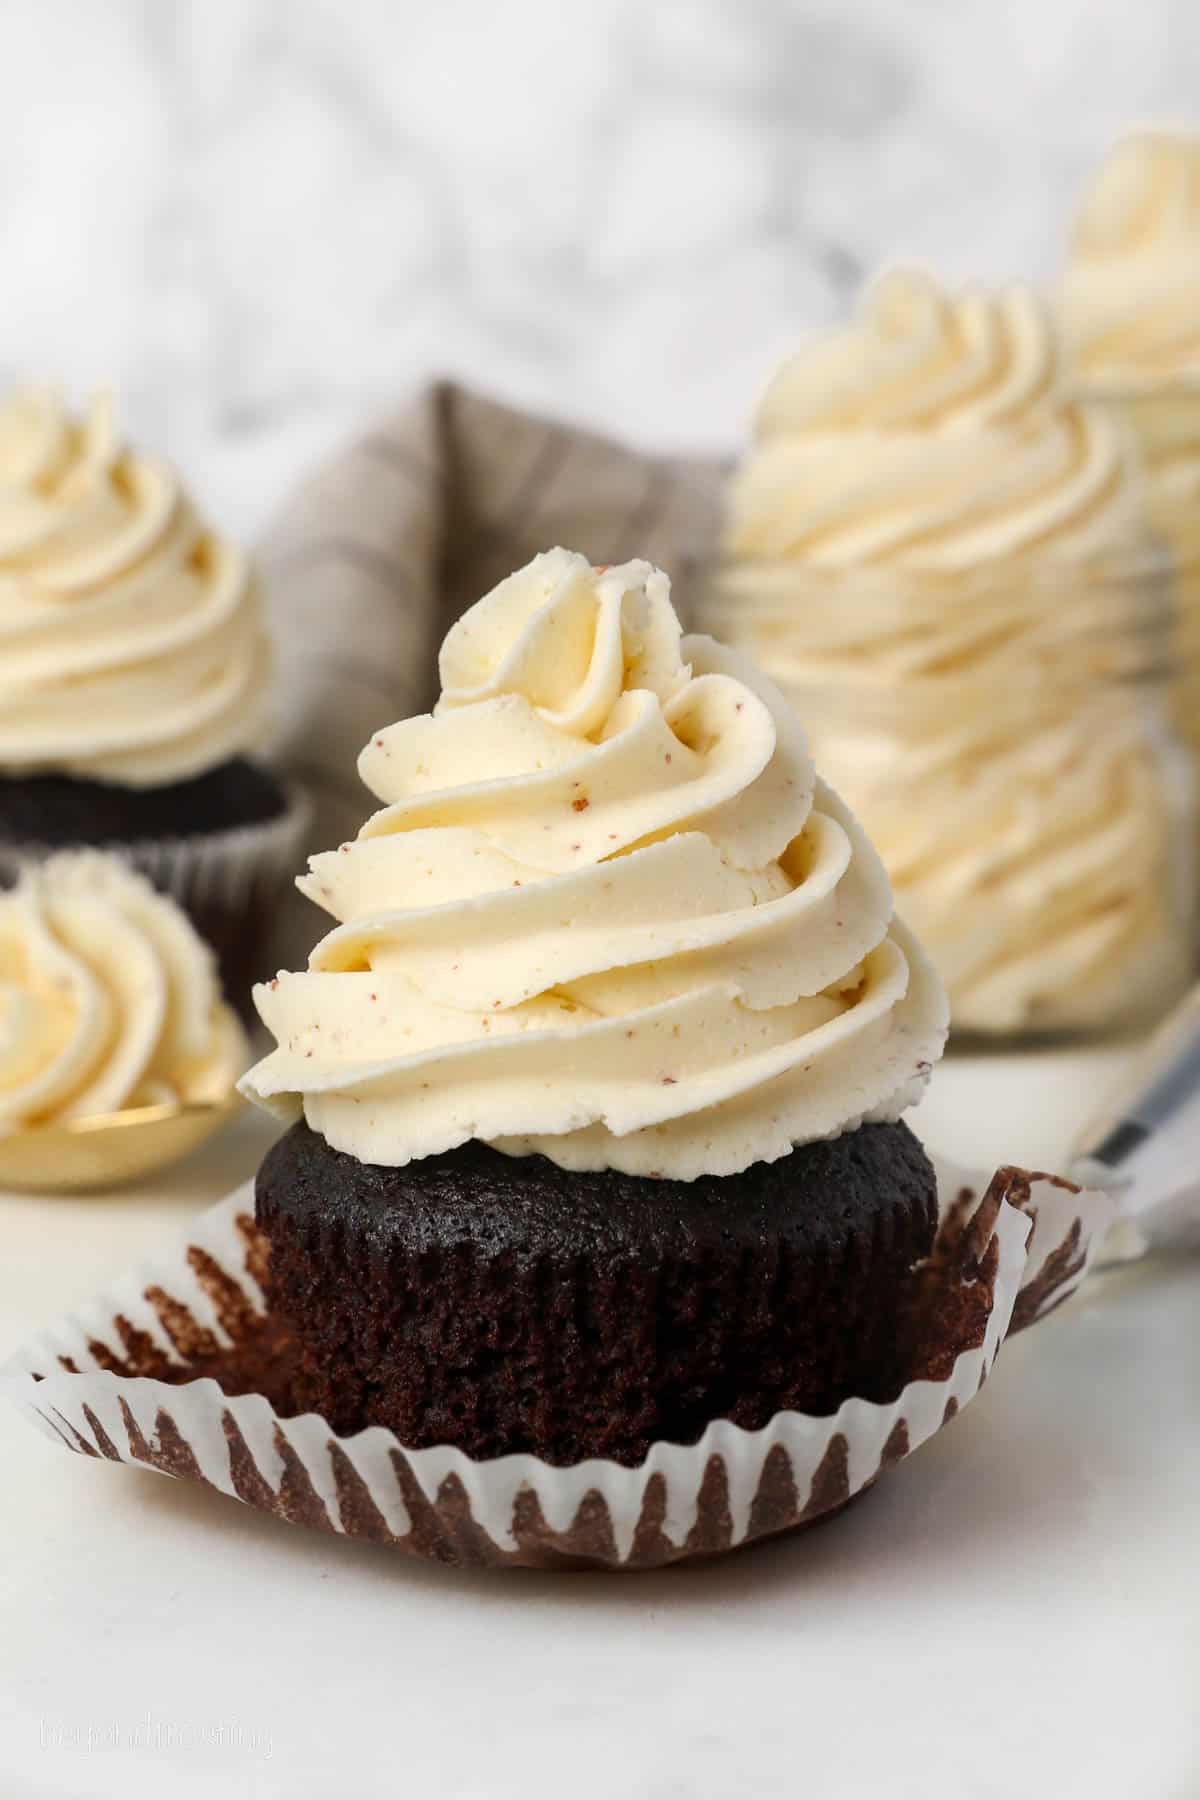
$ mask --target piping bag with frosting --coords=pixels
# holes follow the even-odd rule
[[[244,1079],[242,1091],[287,1119],[303,1116],[331,1145],[368,1163],[399,1165],[477,1137],[510,1154],[540,1152],[562,1166],[683,1179],[729,1174],[870,1120],[893,1119],[919,1096],[947,1033],[945,994],[925,955],[896,918],[883,866],[853,816],[815,774],[800,721],[751,664],[705,636],[682,637],[665,574],[641,560],[601,570],[562,548],[539,556],[477,603],[450,631],[440,652],[441,697],[433,712],[380,730],[360,755],[359,773],[382,804],[353,842],[314,858],[299,887],[338,922],[299,971],[256,988],[256,1005],[279,1046]]]

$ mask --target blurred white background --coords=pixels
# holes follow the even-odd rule
[[[800,331],[844,312],[865,273],[887,258],[921,256],[957,277],[1050,276],[1074,199],[1109,139],[1128,122],[1186,118],[1200,91],[1200,7],[1190,0],[551,0],[5,0],[0,13],[0,374],[57,378],[75,392],[114,381],[137,434],[176,456],[228,527],[253,532],[294,474],[331,442],[430,372],[452,371],[509,398],[602,423],[639,441],[701,448],[736,445],[763,375]]]

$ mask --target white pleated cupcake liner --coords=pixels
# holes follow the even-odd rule
[[[1076,1289],[1115,1214],[1111,1199],[1052,1178],[1004,1168],[986,1182],[943,1163],[938,1168],[941,1229],[930,1271],[928,1340],[914,1357],[914,1377],[888,1405],[850,1398],[830,1417],[781,1412],[757,1432],[715,1420],[695,1445],[657,1443],[637,1468],[597,1459],[559,1468],[528,1454],[477,1461],[453,1447],[406,1449],[383,1427],[340,1438],[316,1414],[282,1418],[262,1394],[227,1395],[212,1377],[188,1379],[194,1361],[251,1344],[264,1315],[265,1242],[254,1224],[252,1183],[240,1188],[192,1223],[175,1246],[36,1338],[0,1369],[0,1386],[37,1427],[76,1452],[146,1466],[206,1485],[292,1522],[365,1537],[416,1555],[454,1564],[643,1568],[724,1551],[807,1524],[839,1508],[933,1435],[979,1392],[1008,1333],[1034,1323]]]

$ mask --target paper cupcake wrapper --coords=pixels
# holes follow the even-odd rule
[[[477,1461],[454,1448],[406,1449],[383,1427],[340,1438],[315,1414],[283,1418],[261,1392],[232,1393],[192,1372],[221,1356],[233,1387],[240,1356],[248,1371],[265,1315],[262,1283],[267,1247],[254,1222],[252,1184],[240,1188],[194,1222],[174,1249],[45,1332],[0,1369],[0,1385],[37,1427],[72,1450],[195,1480],[291,1522],[367,1539],[450,1564],[641,1568],[722,1552],[812,1522],[845,1504],[936,1432],[980,1391],[1006,1335],[1036,1322],[1077,1288],[1115,1210],[1109,1198],[1042,1176],[1005,1168],[985,1183],[945,1164],[938,1169],[941,1221],[937,1246],[924,1274],[911,1378],[890,1404],[850,1399],[828,1418],[783,1411],[757,1432],[716,1420],[694,1446],[657,1443],[636,1469],[599,1459],[556,1468],[529,1454]]]
[[[227,914],[245,913],[263,893],[273,896],[291,883],[302,860],[302,852],[312,814],[311,805],[303,789],[288,785],[286,810],[275,818],[197,837],[134,842],[120,851],[159,888],[188,909],[220,911]]]
[[[273,819],[189,837],[135,840],[108,846],[183,906],[202,904],[234,912],[243,908],[260,884],[289,881],[294,877],[311,816],[311,804],[301,788],[289,784],[285,811]],[[87,846],[51,845],[36,839],[0,847],[0,881],[12,881],[23,864],[42,861],[64,849]]]

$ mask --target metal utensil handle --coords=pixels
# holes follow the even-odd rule
[[[1092,1159],[1116,1171],[1151,1137],[1161,1131],[1200,1090],[1200,985],[1196,986],[1153,1037],[1143,1058],[1138,1059],[1129,1090],[1116,1109],[1109,1107],[1102,1121],[1089,1128],[1078,1144],[1076,1157]]]

